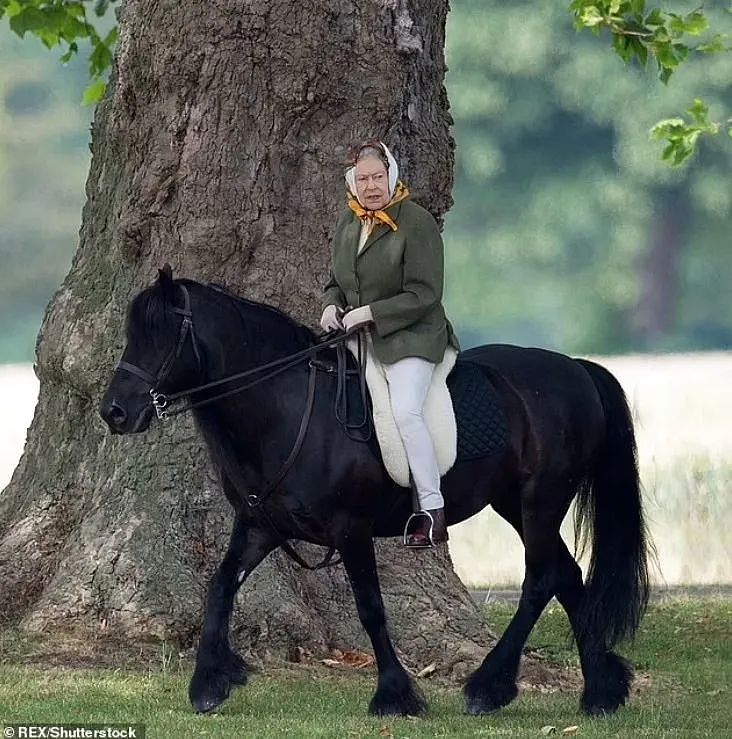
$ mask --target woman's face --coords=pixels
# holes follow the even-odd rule
[[[390,201],[387,169],[382,160],[377,157],[367,156],[357,161],[355,168],[355,179],[358,198],[365,208],[372,210],[378,210],[382,208]]]

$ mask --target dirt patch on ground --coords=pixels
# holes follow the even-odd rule
[[[522,691],[535,692],[546,694],[565,692],[577,693],[582,689],[583,681],[581,671],[577,668],[554,664],[547,659],[534,658],[529,660],[523,659],[519,676],[518,685]]]
[[[187,660],[192,660],[193,651],[181,652],[172,644],[148,642],[133,645],[102,633],[96,636],[88,633],[58,632],[51,634],[28,633],[18,629],[11,629],[0,633],[0,662],[44,668],[73,668],[80,669],[103,668],[118,668],[134,670],[164,669]]]
[[[101,633],[95,636],[86,633],[60,632],[49,634],[31,634],[14,628],[0,633],[0,662],[50,670],[83,669],[118,669],[149,672],[191,672],[195,655],[192,649],[180,651],[176,646],[162,642],[149,642],[132,645]],[[371,660],[349,660],[336,650],[322,655],[308,654],[306,658],[295,661],[267,652],[263,654],[244,653],[243,656],[251,672],[263,672],[272,677],[292,678],[339,679],[357,676],[374,678],[377,670]],[[530,649],[520,668],[519,686],[522,690],[541,693],[574,692],[581,688],[582,678],[578,669],[554,663]],[[463,683],[468,674],[477,667],[484,655],[460,655],[432,665],[408,665],[408,669],[422,682],[428,682],[452,689]]]

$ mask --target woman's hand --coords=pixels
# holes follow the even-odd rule
[[[339,329],[343,329],[341,318],[344,310],[333,304],[326,306],[320,320],[320,324],[324,331],[329,331]]]
[[[366,305],[352,310],[346,313],[343,317],[343,326],[347,332],[355,328],[364,326],[373,321],[370,305]]]

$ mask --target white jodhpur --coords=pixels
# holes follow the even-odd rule
[[[422,509],[429,510],[443,507],[444,502],[440,489],[440,477],[433,440],[424,418],[424,405],[430,387],[435,365],[422,357],[407,357],[394,363],[383,365],[388,384],[392,412],[403,443],[410,469],[412,473]]]

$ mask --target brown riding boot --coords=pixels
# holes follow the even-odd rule
[[[418,523],[414,531],[406,535],[404,542],[405,546],[409,548],[424,548],[433,547],[437,544],[448,541],[448,535],[444,508],[428,510],[418,512],[419,519]]]

